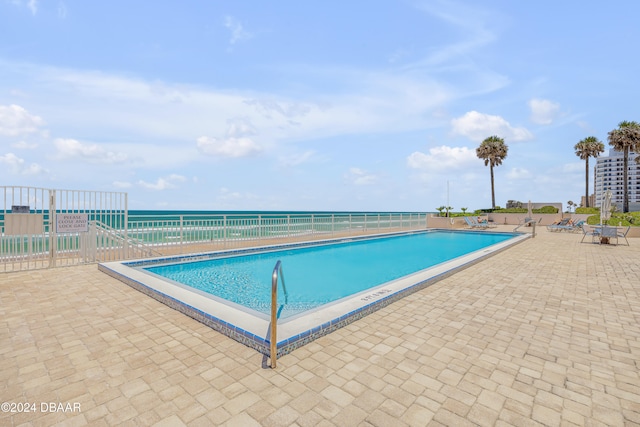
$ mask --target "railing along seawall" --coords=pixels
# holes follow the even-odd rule
[[[266,244],[280,240],[301,240],[326,236],[349,235],[411,229],[426,228],[426,213],[383,213],[331,214],[322,214],[203,214],[160,215],[153,217],[148,216],[140,217],[130,213],[128,224],[128,236],[133,239],[162,252],[162,248],[174,247],[181,248],[193,245],[206,245],[227,248],[246,246],[250,244]]]
[[[37,269],[192,252],[274,244],[288,242],[426,228],[426,213],[359,213],[279,214],[162,214],[148,213],[144,215],[129,214],[126,208],[126,194],[123,202],[119,202],[120,195],[90,194],[86,196],[88,202],[69,201],[68,193],[62,192],[62,198],[53,190],[44,190],[35,198],[26,190],[23,199],[5,196],[5,207],[0,212],[0,272]],[[57,218],[66,219],[79,217],[87,226],[63,231]],[[29,213],[17,214],[15,206],[28,204],[28,200],[45,200],[51,204],[43,206],[31,202]],[[55,200],[63,200],[62,209],[56,209]],[[85,199],[84,193],[68,192],[77,199],[79,194]]]

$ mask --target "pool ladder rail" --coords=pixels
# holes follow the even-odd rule
[[[288,303],[288,295],[282,268],[282,262],[278,260],[274,268],[272,275],[271,306],[270,346],[270,356],[271,368],[276,368],[277,350],[277,321],[279,309],[278,306],[278,299],[277,295],[278,287],[278,278],[280,277],[285,298],[285,304]]]

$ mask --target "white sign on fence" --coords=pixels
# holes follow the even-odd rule
[[[76,214],[58,213],[56,217],[56,229],[57,233],[65,233],[88,232],[89,229],[88,214]]]

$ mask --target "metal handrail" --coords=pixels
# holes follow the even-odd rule
[[[277,316],[278,312],[277,293],[277,289],[278,277],[280,277],[285,297],[285,305],[288,301],[288,294],[286,289],[284,277],[282,269],[282,264],[280,260],[278,260],[274,268],[272,275],[271,306],[271,316],[270,339],[270,354],[271,368],[276,368],[277,350]]]
[[[131,237],[112,227],[100,221],[95,220],[90,222],[95,225],[96,229],[101,231],[109,235],[113,236],[113,238],[134,248],[137,249],[143,253],[143,256],[161,256],[162,254],[139,240]],[[128,254],[124,257],[128,258]]]

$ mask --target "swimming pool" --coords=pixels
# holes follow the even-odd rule
[[[263,252],[247,255],[240,255],[189,262],[170,263],[157,266],[143,267],[145,271],[191,287],[266,315],[270,312],[271,290],[271,272],[278,259],[282,262],[289,298],[279,314],[279,319],[285,319],[424,269],[456,257],[508,239],[513,236],[494,233],[467,233],[463,240],[458,233],[441,232],[437,233],[414,233],[400,236],[382,237],[356,241],[344,240],[325,244]]]
[[[270,340],[268,336],[271,290],[271,275],[276,261],[281,260],[288,292],[288,302],[282,306],[278,322],[278,357],[300,346],[385,306],[401,298],[528,237],[518,233],[436,230],[429,230],[421,232],[394,233],[382,235],[291,244],[117,263],[99,264],[100,269],[152,297],[267,355]]]

